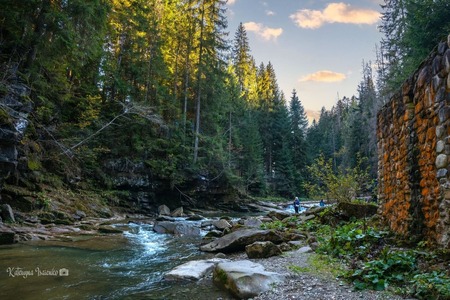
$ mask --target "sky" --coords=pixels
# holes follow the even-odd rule
[[[274,67],[279,85],[288,101],[291,97],[293,89],[297,90],[297,95],[310,116],[324,107],[329,110],[343,96],[357,96],[357,88],[362,78],[362,61],[374,63],[376,57],[375,48],[382,36],[378,28],[380,24],[381,0],[347,0],[343,2],[318,0],[227,0],[228,30],[232,39],[240,22],[243,24],[247,32],[252,55],[258,66],[262,61],[265,65],[270,61]]]

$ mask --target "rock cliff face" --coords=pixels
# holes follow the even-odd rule
[[[18,164],[18,152],[17,147],[23,137],[24,132],[28,125],[28,121],[27,118],[32,108],[31,103],[26,100],[29,95],[29,89],[24,85],[13,80],[13,82],[1,87],[0,96],[0,189],[4,179],[14,173]]]
[[[379,163],[379,196],[382,215],[392,229],[398,233],[406,236],[415,235],[423,237],[446,248],[450,248],[450,74],[450,35],[448,41],[440,43],[437,48],[421,65],[418,69],[403,85],[401,89],[381,110],[378,115],[378,126],[377,131]]]

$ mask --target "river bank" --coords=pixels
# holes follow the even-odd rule
[[[157,217],[135,214],[118,213],[109,218],[83,218],[70,225],[32,223],[28,222],[3,224],[1,228],[6,228],[20,237],[17,243],[7,246],[0,246],[0,276],[3,280],[0,286],[0,294],[4,299],[15,295],[26,279],[28,288],[24,290],[22,299],[36,299],[36,292],[45,293],[47,299],[60,299],[62,295],[67,299],[140,299],[147,297],[151,299],[179,299],[181,295],[188,294],[199,300],[220,299],[225,300],[234,299],[230,294],[214,285],[210,275],[196,282],[185,281],[171,282],[164,280],[164,274],[183,263],[199,259],[203,260],[216,257],[216,253],[208,253],[200,251],[201,246],[215,238],[209,237],[205,240],[208,232],[219,234],[217,228],[225,224],[222,235],[249,225],[280,232],[286,242],[276,246],[283,250],[283,254],[262,258],[248,258],[248,254],[241,250],[219,255],[233,261],[248,260],[261,265],[268,271],[285,275],[285,280],[252,299],[256,300],[301,299],[405,299],[400,296],[385,292],[376,292],[369,290],[358,291],[335,271],[349,266],[337,264],[326,255],[318,254],[316,248],[321,247],[321,252],[326,251],[323,240],[318,241],[318,232],[326,228],[337,230],[336,225],[318,225],[323,221],[335,224],[336,213],[332,209],[324,208],[310,209],[302,214],[294,215],[285,204],[267,203],[252,203],[253,209],[260,213],[240,213],[240,217],[227,217],[223,211],[199,210],[184,212],[184,217],[161,216]],[[179,234],[163,234],[155,232],[155,222],[172,222],[192,225],[201,229],[201,234],[194,236]],[[51,280],[47,277],[37,276],[42,269],[54,272],[66,269],[70,271],[70,279],[58,275]],[[31,279],[13,275],[11,269],[35,272]],[[83,292],[72,288],[66,291],[67,287],[82,287]],[[358,255],[351,251],[359,247],[347,250],[349,255]],[[355,261],[356,269],[364,266]],[[397,251],[387,245],[388,251]],[[348,242],[353,243],[352,237],[348,237]],[[202,213],[211,217],[201,217]],[[383,236],[378,241],[386,241]],[[367,243],[359,246],[369,247]],[[186,221],[190,218],[198,221]],[[356,236],[355,241],[362,238]],[[376,254],[369,252],[369,256]]]

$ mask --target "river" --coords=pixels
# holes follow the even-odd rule
[[[20,300],[37,299],[128,299],[229,299],[229,295],[213,286],[210,279],[197,282],[172,282],[163,280],[164,273],[189,260],[210,258],[211,254],[200,252],[198,248],[201,237],[178,237],[153,232],[152,225],[131,223],[124,225],[116,224],[115,226],[124,230],[123,234],[91,236],[80,236],[68,242],[55,242],[47,241],[22,243],[0,247],[0,299],[16,299]]]

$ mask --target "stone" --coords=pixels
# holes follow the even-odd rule
[[[440,42],[438,45],[438,54],[442,55],[448,47],[446,42]]]
[[[4,222],[16,222],[15,219],[13,211],[10,205],[8,204],[3,204],[1,207],[1,216]]]
[[[227,228],[231,228],[232,226],[228,221],[224,219],[219,219],[221,220],[214,220],[212,223],[212,225],[216,228],[220,230],[223,230]]]
[[[196,236],[200,235],[200,228],[194,226],[189,224],[173,222],[163,221],[156,221],[153,227],[153,231],[163,234],[170,234],[188,236]]]
[[[158,207],[158,214],[161,215],[166,215],[170,216],[171,212],[169,208],[165,205],[163,204]]]
[[[239,261],[218,263],[213,272],[213,281],[217,286],[230,292],[231,294],[239,299],[246,299],[251,298],[271,289],[276,284],[283,282],[286,277],[278,273],[266,271],[262,265],[246,260]]]
[[[367,204],[361,203],[346,202],[342,202],[338,204],[339,211],[340,210],[341,210],[343,214],[349,217],[362,218],[370,217],[376,214],[378,209],[378,206],[368,203]]]
[[[314,251],[313,250],[310,246],[306,246],[299,248],[296,252],[296,254],[310,253]]]
[[[436,145],[436,152],[439,153],[443,152],[445,148],[445,142],[441,140],[439,140]]]
[[[447,49],[443,57],[443,62],[445,73],[449,74],[450,72],[450,49]]]
[[[123,231],[119,229],[115,228],[112,226],[101,226],[98,228],[98,232],[106,234],[112,234],[123,233]]]
[[[446,177],[448,172],[447,169],[439,169],[437,172],[437,178],[441,178]]]
[[[444,126],[440,125],[439,125],[437,126],[436,127],[436,136],[439,140],[442,137],[445,131],[445,130]]]
[[[292,214],[286,211],[282,210],[271,210],[267,215],[268,217],[273,218],[280,220],[282,220],[288,217],[292,216]]]
[[[429,81],[430,73],[430,68],[429,66],[425,66],[419,73],[416,84],[417,85],[416,88],[422,88],[425,84],[425,83]]]
[[[437,169],[446,168],[448,163],[447,162],[447,155],[443,154],[439,154],[436,158],[435,164]]]
[[[190,261],[179,266],[168,272],[164,276],[164,280],[184,280],[197,281],[211,274],[217,264],[223,262],[229,261],[229,260],[217,258],[206,260],[198,260]]]
[[[446,91],[449,92],[450,92],[450,72],[447,77],[446,87]]]
[[[184,216],[183,207],[178,207],[180,208],[176,208],[170,215],[173,217],[182,217]]]
[[[450,107],[444,106],[439,111],[438,115],[440,123],[444,123],[446,120],[450,119]]]
[[[258,258],[266,258],[274,256],[282,255],[282,251],[278,248],[278,246],[273,243],[269,241],[265,241],[267,242],[256,242],[245,246],[245,251],[249,259]]]
[[[204,217],[200,215],[196,214],[192,215],[191,215],[185,219],[188,221],[199,221],[204,219]]]
[[[263,221],[261,219],[252,217],[252,218],[245,219],[241,219],[239,222],[239,224],[241,224],[247,227],[257,228],[261,228],[261,226],[263,223]]]
[[[439,73],[440,71],[441,66],[442,56],[438,55],[433,59],[432,66],[432,74],[435,75]],[[443,54],[443,53],[444,52],[440,53]]]
[[[223,232],[221,231],[216,230],[212,230],[207,233],[206,234],[204,237],[205,239],[214,238],[218,238],[222,236],[223,236]]]
[[[154,220],[159,221],[165,221],[174,222],[177,220],[173,217],[164,215],[160,215]]]
[[[281,243],[283,240],[282,236],[278,233],[272,230],[243,229],[229,233],[207,244],[201,246],[199,250],[206,252],[217,252],[230,253],[240,251],[244,251],[246,245],[259,241],[270,241],[274,243]]]
[[[73,216],[74,219],[78,220],[82,220],[82,219],[86,218],[86,214],[82,211],[81,210],[77,210]]]

